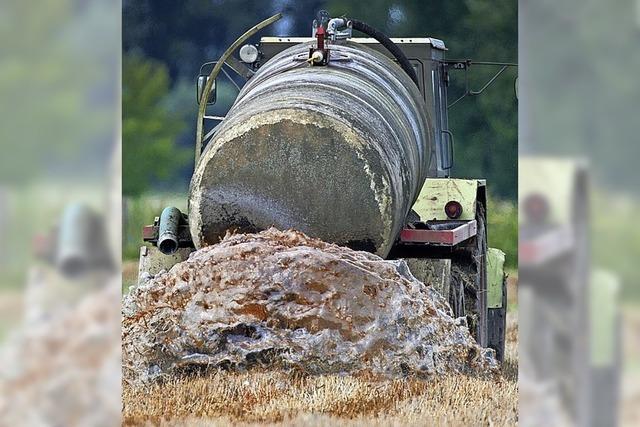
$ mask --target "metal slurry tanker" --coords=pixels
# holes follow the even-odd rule
[[[451,72],[467,72],[472,60],[454,61],[445,59],[446,46],[435,38],[391,38],[359,20],[342,17],[332,18],[322,11],[313,22],[312,37],[262,37],[256,45],[246,41],[282,16],[278,14],[254,26],[232,44],[217,61],[204,63],[197,80],[198,113],[194,171],[191,182],[187,214],[169,206],[150,225],[143,228],[143,241],[152,244],[141,247],[140,277],[154,275],[187,258],[193,250],[217,243],[228,231],[255,232],[272,227],[297,230],[324,241],[374,253],[386,259],[404,259],[414,277],[435,287],[448,301],[455,317],[465,317],[470,330],[481,346],[494,348],[499,361],[504,357],[506,294],[503,251],[487,247],[485,180],[449,178],[453,163],[453,136],[448,126],[447,88]],[[215,102],[220,72],[229,77],[226,67],[246,81],[225,117],[212,116],[207,108]],[[366,37],[353,37],[353,32],[363,33]],[[488,84],[505,69],[505,65]]]

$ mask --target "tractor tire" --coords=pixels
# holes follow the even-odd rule
[[[458,317],[465,316],[470,332],[480,346],[488,347],[487,274],[487,249],[486,214],[484,205],[478,201],[476,208],[477,234],[452,255],[451,277],[452,295],[455,295],[456,289],[462,289],[464,294],[464,305],[462,313],[453,313]]]
[[[507,312],[507,296],[506,275],[503,276],[502,289],[502,306],[499,308],[488,308],[488,347],[494,349],[496,354],[498,361],[503,362],[505,357],[506,322]]]

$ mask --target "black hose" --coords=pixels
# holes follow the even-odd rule
[[[361,21],[350,19],[352,25],[352,29],[359,31],[373,38],[383,45],[396,59],[401,67],[419,88],[418,78],[412,65],[402,51],[390,38],[380,31]]]

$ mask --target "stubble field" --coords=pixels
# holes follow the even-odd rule
[[[320,426],[329,425],[467,425],[517,425],[518,390],[517,385],[517,321],[514,313],[509,313],[507,337],[507,358],[499,375],[494,378],[477,378],[460,375],[442,377],[427,381],[409,378],[391,380],[362,376],[310,376],[303,373],[280,372],[276,371],[239,373],[219,372],[168,380],[145,387],[133,387],[125,383],[123,387],[123,406],[124,426],[158,425],[169,426],[188,425],[193,426],[244,425],[260,424]]]

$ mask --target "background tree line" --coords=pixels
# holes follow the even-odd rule
[[[310,35],[312,20],[318,10],[326,9],[334,16],[345,15],[359,18],[395,37],[410,36],[431,36],[446,41],[449,58],[517,62],[517,4],[515,0],[437,0],[426,2],[419,0],[371,1],[317,0],[189,0],[178,2],[167,0],[123,0],[123,190],[126,195],[137,195],[147,191],[186,191],[192,170],[196,109],[194,81],[201,64],[218,58],[222,51],[250,26],[277,12],[283,12],[284,18],[261,35]],[[482,96],[464,99],[450,110],[450,127],[455,136],[456,152],[455,176],[487,177],[492,195],[514,201],[517,190],[517,103],[514,93],[515,68],[502,75]],[[225,114],[235,95],[235,87],[220,81],[216,113]],[[498,69],[489,67],[477,67],[470,70],[472,88],[477,88]],[[464,91],[463,73],[453,74],[450,101]]]

